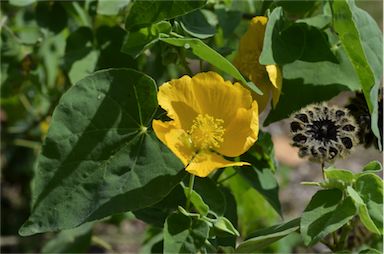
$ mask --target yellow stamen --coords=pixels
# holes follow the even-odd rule
[[[224,120],[215,118],[207,114],[199,114],[193,121],[192,127],[190,129],[188,133],[190,136],[191,141],[196,150],[218,149],[224,141],[223,137],[225,129],[223,128]]]

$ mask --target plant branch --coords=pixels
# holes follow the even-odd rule
[[[193,189],[194,182],[195,176],[195,175],[191,174],[190,177],[189,181],[188,192],[186,206],[186,210],[189,211],[190,205],[190,201]]]

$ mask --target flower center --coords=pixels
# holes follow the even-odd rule
[[[188,132],[190,136],[193,146],[198,150],[216,149],[220,147],[224,140],[223,137],[225,129],[223,127],[224,121],[221,119],[215,118],[207,114],[199,114],[193,121],[192,126]]]
[[[336,141],[337,139],[338,127],[335,123],[335,122],[331,120],[325,119],[326,120],[313,121],[313,125],[310,126],[311,130],[310,131],[315,139],[324,142],[322,143],[326,143],[332,140]]]

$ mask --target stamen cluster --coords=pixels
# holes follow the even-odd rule
[[[223,137],[225,130],[223,127],[224,121],[220,119],[215,118],[207,114],[199,114],[193,121],[192,127],[188,133],[190,136],[193,146],[198,150],[216,149],[220,147],[224,140]]]
[[[337,157],[345,157],[358,142],[358,127],[354,119],[349,113],[347,109],[334,106],[329,106],[324,103],[320,104],[311,104],[292,115],[292,120],[290,125],[292,140],[292,145],[299,148],[299,156],[304,157],[308,156],[311,160],[322,162],[326,161],[330,162],[334,161]]]

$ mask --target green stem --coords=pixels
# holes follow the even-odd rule
[[[216,183],[221,184],[225,181],[231,178],[236,175],[237,175],[238,171],[235,172],[221,180]]]
[[[188,189],[189,189],[188,195],[187,197],[186,210],[189,211],[190,205],[190,201],[193,189],[194,182],[195,176],[196,175],[191,174],[190,176]]]
[[[323,160],[321,163],[321,168],[324,182],[326,179],[326,177],[324,169],[325,164]]]
[[[349,225],[344,225],[346,226],[342,227],[339,239],[337,243],[336,242],[335,250],[340,250],[340,251],[344,250],[346,240],[351,230],[351,226]]]

